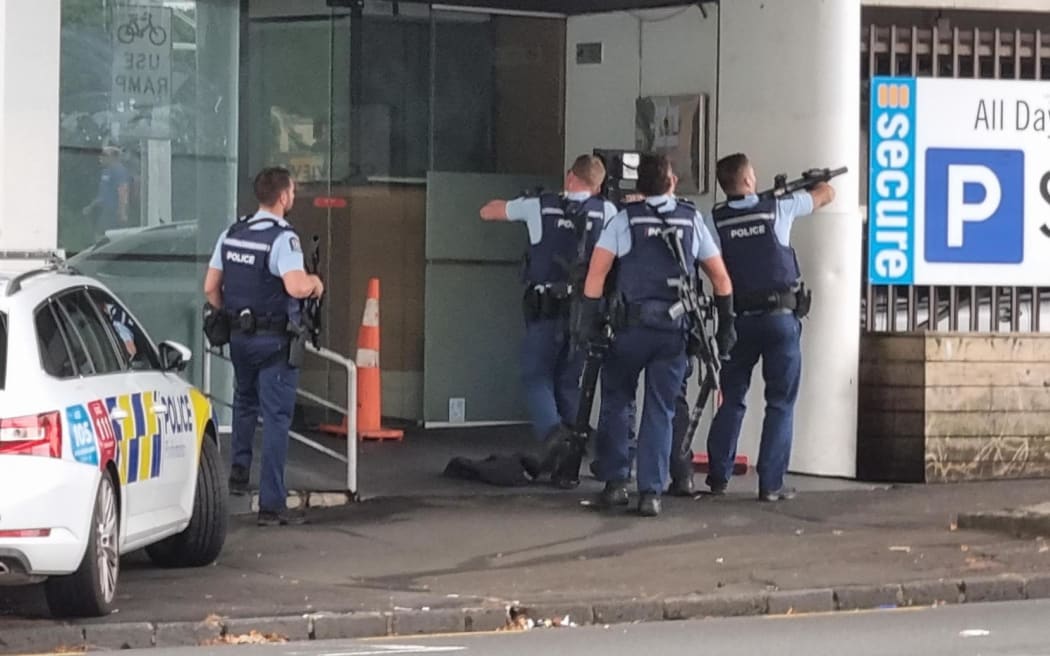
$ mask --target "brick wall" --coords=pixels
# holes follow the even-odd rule
[[[937,482],[1050,476],[1050,335],[1033,334],[1011,335],[926,333],[922,334],[871,334],[862,336],[858,444],[858,477],[865,480],[909,482]]]

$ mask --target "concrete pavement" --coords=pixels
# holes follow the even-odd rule
[[[48,651],[62,645],[141,647],[187,644],[259,631],[295,640],[494,629],[505,624],[508,606],[523,606],[534,619],[568,618],[581,624],[933,604],[1050,597],[1050,547],[1044,541],[954,527],[957,514],[1033,505],[1047,497],[1044,480],[890,487],[800,478],[812,490],[782,504],[758,504],[745,478],[725,498],[666,499],[664,516],[646,521],[626,511],[603,512],[585,504],[598,485],[589,480],[580,491],[554,493],[530,489],[511,491],[454,482],[463,492],[422,496],[385,496],[349,506],[313,511],[313,525],[259,529],[249,516],[234,516],[226,548],[217,564],[199,570],[154,569],[140,553],[124,558],[117,613],[101,620],[62,624],[48,619],[40,588],[0,589],[0,652]]]

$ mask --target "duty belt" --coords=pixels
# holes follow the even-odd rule
[[[794,311],[798,306],[797,290],[783,290],[781,291],[767,291],[753,292],[737,295],[734,299],[735,309],[738,314],[756,314],[771,313],[781,311]]]
[[[550,283],[546,284],[530,284],[525,290],[523,297],[523,308],[526,318],[532,320],[557,318],[568,315],[570,304],[571,288],[568,283]]]
[[[232,331],[247,334],[283,335],[288,334],[288,315],[275,315],[258,316],[251,314],[229,312]]]

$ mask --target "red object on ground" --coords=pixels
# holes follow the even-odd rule
[[[707,453],[694,453],[693,460],[694,471],[697,472],[707,473],[709,461]],[[734,460],[733,475],[742,475],[746,474],[749,466],[749,462],[747,456],[738,455]]]

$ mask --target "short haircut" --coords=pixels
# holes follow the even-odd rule
[[[260,171],[255,178],[253,184],[254,195],[260,204],[267,205],[274,205],[278,200],[281,194],[292,186],[292,180],[290,171],[282,167],[268,167]]]
[[[670,191],[672,184],[671,178],[672,170],[671,162],[668,156],[663,154],[644,154],[640,159],[638,171],[637,191],[647,196],[658,196],[666,194]]]
[[[735,153],[722,158],[716,162],[716,178],[723,191],[734,189],[737,187],[746,168],[749,164],[749,159],[744,153]]]
[[[601,186],[606,176],[606,169],[602,161],[599,157],[592,155],[580,155],[574,162],[570,170],[578,178],[593,188]]]

